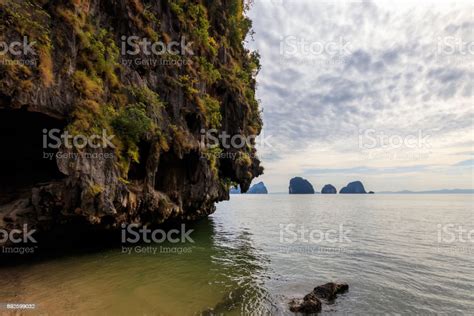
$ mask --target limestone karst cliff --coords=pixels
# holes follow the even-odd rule
[[[26,223],[38,230],[47,231],[66,223],[93,225],[103,228],[116,228],[122,223],[161,223],[170,219],[194,219],[208,215],[215,210],[214,203],[228,198],[229,186],[238,184],[245,193],[253,178],[263,173],[253,145],[236,148],[219,145],[209,146],[207,138],[203,138],[203,131],[214,130],[216,134],[254,136],[259,134],[262,126],[255,94],[255,76],[259,69],[258,55],[244,48],[243,42],[251,27],[242,0],[189,1],[181,0],[0,0],[0,41],[11,48],[2,50],[0,56],[0,124],[2,143],[0,198],[0,227],[18,227]],[[49,148],[51,130],[75,137],[114,135],[107,146],[67,146],[62,142],[60,148]]]

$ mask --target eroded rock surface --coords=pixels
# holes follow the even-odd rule
[[[157,224],[172,219],[183,220],[199,218],[215,212],[214,202],[227,199],[230,184],[238,184],[245,193],[253,178],[263,173],[253,145],[240,148],[209,147],[201,132],[211,130],[229,135],[255,136],[261,132],[261,121],[255,94],[255,75],[259,68],[258,57],[245,49],[242,43],[251,24],[243,15],[243,1],[232,0],[232,5],[223,1],[200,2],[173,0],[155,1],[133,0],[36,1],[30,0],[0,0],[0,33],[4,42],[34,42],[32,55],[0,54],[0,115],[6,123],[1,126],[2,140],[12,145],[2,150],[2,180],[0,184],[0,226],[9,229],[27,224],[33,229],[47,231],[59,225],[73,222],[79,225],[93,225],[106,229],[118,228],[121,223]],[[45,130],[56,129],[74,135],[114,134],[113,147],[83,148],[61,146],[55,149],[45,148],[43,140]],[[137,48],[133,43],[145,39],[152,42],[187,44],[191,50],[156,55]],[[52,159],[44,159],[46,154],[53,154]]]

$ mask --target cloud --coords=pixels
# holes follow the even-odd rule
[[[361,167],[344,168],[322,169],[306,169],[304,174],[312,174],[316,175],[329,174],[346,174],[344,175],[353,174],[376,174],[380,175],[389,174],[396,173],[394,174],[404,173],[408,173],[417,172],[425,170],[430,166],[424,165],[419,165],[415,166],[409,166],[395,167],[385,168]]]
[[[420,132],[430,135],[431,153],[422,163],[428,165],[443,164],[448,167],[456,163],[452,154],[461,151],[455,144],[472,144],[474,115],[472,103],[474,52],[466,51],[474,39],[472,35],[471,6],[469,2],[442,4],[434,2],[430,5],[395,4],[389,1],[383,3],[367,1],[355,2],[323,2],[307,0],[264,0],[255,2],[249,14],[255,31],[254,41],[249,43],[249,48],[260,51],[262,68],[258,78],[257,97],[261,100],[265,135],[272,135],[272,148],[264,148],[260,150],[264,165],[272,170],[295,164],[300,166],[311,160],[316,170],[345,169],[370,173],[382,170],[389,173],[395,162],[390,160],[365,161],[358,143],[360,131],[372,129],[390,136],[415,135]],[[420,174],[428,171],[418,168]],[[367,164],[367,169],[360,167]]]
[[[471,169],[474,165],[474,159],[469,159],[467,160],[461,161],[453,165],[453,166],[460,167],[471,167]]]

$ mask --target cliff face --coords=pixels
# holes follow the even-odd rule
[[[106,228],[118,227],[122,223],[160,223],[170,219],[193,219],[208,215],[215,210],[214,202],[228,199],[229,186],[238,184],[246,192],[252,179],[262,173],[252,142],[242,147],[216,145],[203,136],[208,131],[218,134],[249,136],[259,135],[261,128],[258,105],[255,99],[255,76],[259,68],[258,55],[247,51],[242,43],[252,24],[245,18],[242,0],[185,1],[181,0],[0,0],[0,43],[22,43],[0,53],[0,118],[2,125],[2,144],[8,144],[1,159],[2,179],[0,185],[0,227],[14,228],[27,223],[31,228],[46,231],[62,224],[72,222]],[[110,141],[97,146],[69,146],[63,141],[58,149],[51,145],[51,130],[77,137],[113,136]]]

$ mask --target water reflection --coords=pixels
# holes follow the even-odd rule
[[[273,309],[270,296],[264,285],[265,281],[269,276],[269,259],[256,248],[250,232],[244,228],[228,231],[211,217],[191,224],[187,224],[186,228],[194,229],[191,235],[193,243],[178,244],[168,243],[139,245],[144,249],[151,247],[160,247],[170,249],[174,247],[190,247],[190,253],[169,252],[165,253],[146,251],[126,253],[121,246],[90,253],[70,254],[66,256],[45,258],[39,261],[0,268],[0,277],[4,284],[0,293],[0,303],[15,302],[38,303],[38,312],[47,313],[67,312],[92,314],[109,313],[130,313],[134,314],[157,313],[168,315],[227,314],[232,315],[247,314],[271,314]]]
[[[275,310],[275,306],[272,302],[271,297],[265,286],[265,281],[270,278],[270,260],[262,251],[255,247],[252,233],[246,227],[234,229],[225,226],[221,223],[216,223],[215,219],[212,217],[200,222],[196,230],[204,234],[204,236],[210,236],[211,244],[207,248],[213,250],[210,257],[211,261],[210,269],[213,276],[213,283],[219,286],[227,289],[222,298],[215,306],[203,312],[203,314],[243,314],[247,315],[254,314],[272,314]]]

